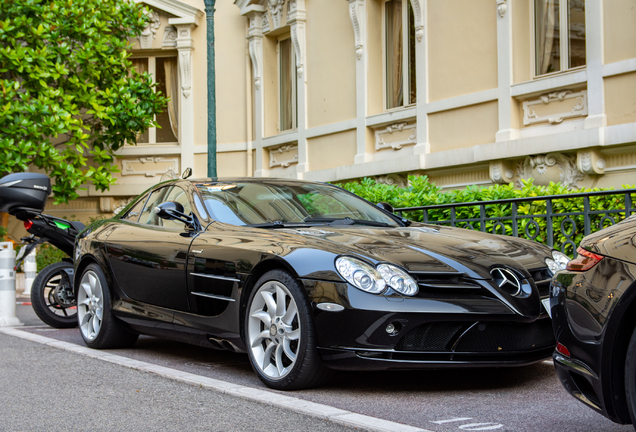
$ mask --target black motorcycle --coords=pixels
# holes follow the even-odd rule
[[[77,326],[77,308],[73,288],[73,274],[74,270],[72,257],[75,237],[85,228],[82,223],[59,218],[42,213],[51,190],[50,181],[46,175],[31,173],[19,173],[5,176],[0,181],[0,211],[7,212],[23,222],[26,229],[31,235],[22,239],[24,244],[16,259],[16,268],[20,266],[25,257],[38,245],[44,243],[52,244],[69,256],[60,262],[49,265],[38,273],[31,288],[31,301],[34,311],[43,322],[55,328],[68,328]]]

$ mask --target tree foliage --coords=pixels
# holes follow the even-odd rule
[[[127,51],[129,38],[139,35],[149,20],[143,8],[130,0],[0,0],[0,173],[23,172],[31,165],[44,170],[55,180],[53,191],[56,202],[65,202],[78,196],[76,190],[83,184],[92,183],[97,190],[107,190],[115,181],[112,174],[119,170],[114,163],[114,152],[126,143],[135,144],[137,135],[156,124],[153,117],[165,106],[166,98],[155,91],[150,75],[135,73]]]

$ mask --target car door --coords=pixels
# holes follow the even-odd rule
[[[186,287],[186,267],[189,247],[196,234],[180,221],[160,219],[153,210],[157,205],[167,201],[181,202],[187,215],[192,213],[192,207],[186,190],[175,184],[154,190],[148,199],[137,221],[125,220],[108,236],[107,245],[109,260],[118,284],[125,295],[134,300],[175,310],[189,311]]]

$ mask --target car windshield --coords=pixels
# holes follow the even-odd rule
[[[209,214],[216,221],[234,225],[265,225],[272,224],[283,227],[287,224],[297,224],[308,225],[340,223],[380,226],[399,226],[395,220],[374,206],[335,186],[323,184],[279,181],[275,182],[261,181],[259,182],[216,182],[196,184]]]

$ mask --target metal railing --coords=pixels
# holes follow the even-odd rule
[[[633,203],[636,198],[636,189],[622,189],[624,190],[579,193],[558,195],[446,204],[416,207],[396,208],[395,212],[401,216],[431,224],[473,229],[496,234],[503,234],[535,240],[556,248],[571,256],[576,254],[577,244],[582,237],[618,222],[636,213]],[[596,197],[617,196],[616,200],[617,208],[592,210],[591,201],[596,208]],[[568,201],[569,207],[573,205],[576,211],[562,211],[564,201]],[[529,205],[520,215],[519,207]]]

